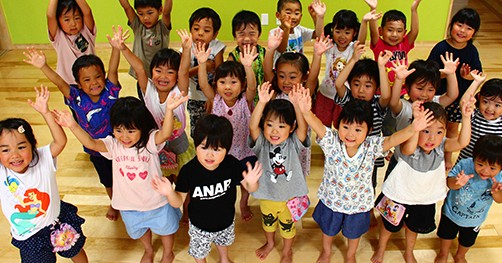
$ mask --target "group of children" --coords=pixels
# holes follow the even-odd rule
[[[141,262],[153,262],[152,233],[160,235],[163,246],[162,262],[174,262],[173,243],[180,221],[188,224],[190,240],[188,252],[197,262],[205,262],[214,242],[222,262],[230,262],[228,248],[235,240],[234,221],[237,186],[241,186],[240,217],[247,222],[253,215],[248,205],[249,193],[260,202],[261,221],[266,241],[255,253],[263,261],[275,246],[275,233],[278,228],[283,241],[281,262],[292,262],[296,223],[309,206],[307,180],[310,170],[310,151],[312,130],[325,156],[324,171],[313,216],[322,231],[322,251],[316,262],[330,262],[333,238],[341,231],[348,240],[345,262],[355,262],[359,238],[369,230],[373,207],[382,214],[379,243],[371,262],[382,262],[389,237],[405,225],[406,241],[404,256],[406,262],[417,262],[412,252],[418,234],[435,231],[435,204],[445,198],[438,230],[442,245],[435,262],[446,262],[452,240],[459,234],[459,246],[454,257],[457,262],[465,262],[465,254],[473,244],[492,202],[502,202],[502,151],[502,79],[485,80],[478,53],[472,41],[480,26],[480,17],[474,9],[463,8],[452,17],[446,39],[435,46],[427,59],[408,62],[407,56],[418,35],[418,0],[412,2],[410,31],[406,30],[406,17],[399,11],[377,12],[377,0],[365,0],[371,10],[359,20],[352,10],[339,10],[325,27],[326,4],[315,0],[307,7],[316,29],[301,27],[302,5],[299,0],[278,0],[276,16],[282,24],[268,34],[267,48],[260,46],[261,24],[257,13],[245,10],[238,12],[232,20],[232,32],[237,44],[224,62],[225,45],[216,39],[222,21],[214,10],[205,7],[194,11],[189,19],[190,30],[178,30],[182,48],[181,52],[168,48],[171,26],[172,0],[135,0],[134,8],[125,0],[119,0],[134,35],[132,52],[125,43],[130,33],[118,26],[107,36],[112,49],[107,72],[100,58],[93,54],[96,28],[90,7],[85,0],[50,0],[47,14],[49,37],[59,58],[56,71],[49,67],[44,54],[32,48],[27,49],[25,62],[39,68],[58,88],[72,112],[49,109],[47,87],[36,88],[36,100],[28,102],[45,119],[54,140],[49,146],[38,148],[31,126],[25,120],[13,118],[0,121],[1,179],[5,183],[0,187],[2,210],[11,224],[12,244],[19,248],[23,262],[55,262],[55,252],[76,262],[88,262],[83,246],[86,238],[81,229],[84,219],[78,216],[76,207],[60,200],[55,179],[56,158],[67,143],[63,127],[67,127],[84,146],[111,200],[106,216],[110,220],[122,219],[131,238],[140,240],[145,249]],[[137,80],[138,97],[119,97],[121,87],[117,71],[121,53],[131,66],[130,74]],[[375,198],[377,168],[382,166],[387,155],[390,159],[381,194]],[[369,22],[370,43],[375,59],[363,58]],[[311,62],[303,53],[304,44],[312,39],[314,48]],[[326,71],[323,81],[317,83],[323,53],[326,57]],[[453,169],[450,153],[460,150],[459,159]],[[187,131],[186,108],[190,118],[190,135]]]

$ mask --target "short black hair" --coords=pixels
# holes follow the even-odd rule
[[[448,36],[449,34],[450,36],[453,25],[454,24],[458,22],[461,23],[466,24],[470,27],[474,29],[475,32],[473,36],[468,42],[472,42],[478,31],[479,31],[481,22],[479,13],[474,9],[470,8],[462,8],[453,16],[448,27]]]
[[[235,39],[236,35],[236,31],[242,28],[244,28],[248,25],[251,25],[257,28],[260,35],[261,35],[262,31],[261,23],[260,19],[256,13],[251,11],[246,10],[242,10],[235,15],[232,20],[232,34]]]
[[[19,132],[19,130],[23,130],[22,134],[24,134],[27,140],[30,144],[32,148],[31,150],[33,158],[30,164],[30,167],[34,167],[38,163],[39,159],[37,148],[37,141],[34,134],[33,130],[30,124],[26,120],[19,118],[8,118],[0,121],[0,137],[6,132]],[[19,128],[22,126],[22,129]]]
[[[380,80],[379,75],[378,64],[377,62],[373,60],[368,58],[364,58],[356,62],[347,79],[348,82],[350,83],[354,78],[364,76],[368,76],[370,80],[374,80],[376,84],[377,89],[380,85]]]
[[[502,137],[497,135],[493,135],[489,134],[490,135],[485,135],[480,137],[477,141],[474,146],[473,153],[473,161],[479,160],[480,161],[485,161],[492,165],[499,164],[497,165],[502,165]]]
[[[225,61],[216,68],[214,76],[214,85],[216,88],[217,82],[220,78],[224,78],[228,76],[230,76],[237,77],[241,83],[242,87],[246,87],[246,75],[244,67],[241,63],[234,61]]]
[[[409,69],[415,69],[415,71],[406,77],[405,87],[409,93],[412,84],[419,83],[429,83],[437,90],[439,87],[441,82],[441,78],[439,69],[439,65],[436,61],[419,59],[414,61],[409,65]]]
[[[134,9],[141,8],[151,7],[157,9],[157,10],[161,8],[162,6],[162,0],[135,0],[134,3]]]
[[[89,67],[93,66],[97,66],[101,69],[103,74],[107,74],[106,73],[103,62],[102,61],[99,57],[95,55],[90,54],[88,55],[83,55],[76,59],[72,66],[72,70],[73,78],[74,76],[76,82],[79,83],[79,73],[80,69]]]
[[[385,12],[382,18],[381,23],[381,27],[383,28],[386,24],[387,22],[396,21],[402,21],[404,25],[405,29],[406,27],[406,17],[404,13],[398,10],[390,10],[386,12]]]
[[[339,117],[337,124],[339,128],[341,122],[350,123],[355,123],[359,124],[366,123],[368,128],[366,136],[369,134],[373,127],[373,109],[370,102],[358,99],[353,99],[344,105]]]
[[[476,106],[479,107],[480,99],[479,97],[482,96],[485,98],[492,99],[498,99],[496,98],[502,99],[502,79],[498,78],[494,78],[485,82],[478,93],[478,97],[476,101]]]
[[[337,12],[334,16],[332,22],[327,24],[324,28],[324,36],[330,36],[331,39],[333,39],[333,29],[353,29],[355,34],[353,39],[357,39],[360,26],[360,22],[358,21],[357,16],[352,10],[348,10],[342,9]]]
[[[279,0],[277,3],[277,12],[281,12],[281,11],[286,3],[295,3],[299,4],[300,8],[301,11],[302,9],[302,5],[300,1],[298,0]]]
[[[202,7],[193,12],[190,18],[189,19],[189,28],[191,29],[194,23],[201,20],[205,18],[210,19],[212,22],[214,34],[220,30],[221,25],[221,21],[220,17],[213,9],[206,7]]]
[[[434,118],[434,120],[436,120],[444,124],[446,129],[447,119],[447,114],[445,108],[443,108],[443,106],[438,103],[430,101],[427,102],[422,103],[422,107],[426,110],[428,109],[432,114]]]
[[[156,52],[151,61],[150,66],[150,74],[152,74],[154,68],[157,67],[162,66],[166,66],[177,71],[179,71],[181,56],[179,52],[170,48],[163,48]]]
[[[229,120],[224,117],[211,114],[207,114],[198,120],[193,134],[194,144],[197,148],[205,139],[206,141],[205,147],[215,149],[219,147],[222,147],[226,149],[227,153],[231,150],[233,135],[233,130],[232,125]]]
[[[289,100],[283,99],[273,99],[266,104],[261,117],[259,124],[260,128],[263,132],[266,119],[270,117],[278,117],[280,121],[285,123],[289,125],[294,128],[293,131],[297,128],[295,124],[296,124],[296,115],[295,110],[293,104]]]

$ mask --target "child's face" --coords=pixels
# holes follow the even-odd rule
[[[434,86],[430,83],[422,81],[418,82],[412,83],[410,88],[409,89],[408,93],[411,101],[413,102],[418,100],[423,101],[432,101],[435,95],[436,90]]]
[[[69,35],[74,35],[79,34],[83,27],[83,18],[81,13],[76,9],[69,11],[65,10],[62,15],[58,18],[59,23],[62,31]]]
[[[356,149],[363,143],[367,136],[368,132],[368,128],[367,123],[364,122],[359,124],[355,122],[349,123],[343,120],[340,123],[338,133],[341,141],[345,144],[346,148]]]
[[[490,164],[486,161],[481,161],[476,158],[474,161],[475,170],[481,179],[486,180],[494,177],[501,171],[502,167],[500,164]]]
[[[197,159],[203,166],[205,168],[208,170],[212,171],[216,169],[224,159],[227,153],[226,149],[222,147],[219,147],[215,149],[211,147],[206,147],[206,139],[204,139],[201,143],[201,144],[196,147],[196,153]]]
[[[105,74],[100,67],[96,65],[93,65],[88,67],[84,67],[79,70],[79,74],[78,85],[93,101],[97,101],[99,99],[100,95],[104,89],[106,80],[105,78]]]
[[[141,136],[141,131],[137,129],[129,129],[121,125],[121,126],[114,127],[113,132],[113,134],[116,140],[120,143],[126,148],[130,148],[132,147],[140,140]]]
[[[277,76],[277,84],[279,88],[283,93],[288,94],[292,90],[293,86],[293,85],[302,83],[304,79],[303,80],[303,75],[296,65],[288,63],[281,63],[277,68],[276,72]]]
[[[494,98],[494,97],[489,98],[484,96],[478,96],[480,97],[479,106],[479,110],[485,119],[490,120],[494,120],[498,118],[502,115],[502,101],[500,97],[498,97]]]
[[[446,133],[446,128],[445,124],[438,120],[434,120],[430,126],[423,130],[419,132],[418,145],[422,150],[428,154],[434,149],[440,145]]]
[[[402,42],[406,33],[406,29],[404,24],[403,21],[398,20],[400,21],[390,21],[386,22],[384,27],[383,28],[379,28],[379,33],[382,38],[384,42],[391,46],[395,46]]]
[[[170,92],[176,84],[177,82],[178,76],[178,72],[174,69],[168,67],[170,66],[164,65],[161,65],[154,67],[152,71],[152,80],[154,84],[158,91],[159,92]]]
[[[141,23],[148,29],[154,27],[157,23],[159,19],[159,16],[162,11],[162,8],[158,9],[156,9],[153,7],[139,7],[135,10]]]
[[[351,43],[356,33],[353,29],[345,28],[341,29],[337,28],[333,28],[333,39],[339,51],[343,51],[346,50],[347,46]]]
[[[235,76],[228,75],[228,76],[221,78],[218,79],[216,83],[216,89],[217,93],[221,96],[227,105],[227,106],[231,107],[236,104],[235,103],[243,90],[243,86],[239,79]]]
[[[281,119],[277,116],[271,116],[270,114],[266,118],[264,124],[264,128],[263,133],[265,138],[273,145],[277,145],[282,143],[287,140],[289,136],[294,129],[294,127],[286,123],[281,121]]]
[[[244,50],[244,46],[246,45],[250,45],[253,47],[257,45],[260,35],[259,31],[256,25],[250,24],[248,24],[243,27],[242,27],[235,32],[235,39],[239,48],[240,51]]]
[[[362,76],[355,77],[351,80],[350,85],[351,92],[353,97],[359,99],[367,101],[369,101],[373,100],[377,86],[376,81],[372,79],[367,75],[360,75]]]
[[[302,16],[302,11],[299,3],[293,3],[289,2],[291,3],[285,3],[282,10],[280,12],[276,12],[276,16],[279,20],[281,17],[290,16],[291,18],[291,29],[295,28],[298,24],[299,26]]]
[[[214,31],[213,23],[212,19],[204,18],[194,22],[190,30],[194,44],[201,43],[205,43],[206,45],[206,49],[208,48],[208,44],[214,39],[215,39],[218,33]]]
[[[453,41],[457,43],[465,43],[472,39],[473,35],[474,36],[475,32],[474,28],[471,27],[466,24],[458,22],[455,22],[452,26],[450,32],[450,36]]]
[[[15,130],[4,130],[0,136],[0,160],[2,165],[8,169],[21,174],[26,172],[33,158],[33,153],[32,151],[33,147],[27,139],[25,135],[20,133]]]

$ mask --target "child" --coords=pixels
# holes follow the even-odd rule
[[[154,254],[152,243],[152,232],[160,236],[163,246],[162,262],[173,262],[174,258],[173,248],[174,240],[174,234],[178,228],[181,215],[179,209],[173,208],[165,196],[153,191],[151,184],[152,178],[161,176],[160,163],[158,153],[164,146],[165,142],[171,135],[173,128],[173,110],[189,98],[181,95],[170,95],[166,103],[166,112],[162,128],[158,129],[153,117],[142,101],[133,97],[119,98],[110,111],[110,121],[114,134],[102,139],[94,139],[81,128],[74,120],[69,112],[55,111],[57,121],[61,126],[68,127],[81,143],[88,148],[101,153],[106,158],[112,160],[113,166],[113,190],[112,205],[115,209],[119,210],[128,234],[133,239],[139,239],[143,245],[145,250],[141,262],[153,262]]]
[[[118,98],[121,87],[118,80],[118,68],[120,56],[120,50],[112,48],[109,65],[108,75],[105,75],[104,65],[100,58],[94,55],[85,55],[76,59],[72,67],[72,73],[77,84],[70,84],[64,80],[61,76],[48,66],[44,53],[33,48],[29,48],[24,61],[40,69],[48,79],[56,85],[65,98],[65,104],[69,106],[80,126],[91,136],[96,139],[105,137],[112,134],[112,128],[109,123],[109,113],[112,106]],[[112,163],[98,153],[84,146],[84,151],[90,155],[90,159],[94,166],[98,174],[101,184],[103,184],[110,199],[112,196]],[[114,221],[118,219],[119,213],[110,206],[106,214],[107,219]]]
[[[77,58],[83,55],[95,54],[95,46],[96,28],[92,12],[86,0],[50,0],[47,12],[47,19],[49,39],[57,54],[57,65],[56,70],[66,83],[73,84],[77,84],[75,79],[72,74],[71,68]]]
[[[196,50],[196,55],[199,65],[199,84],[205,95],[212,104],[210,105],[211,113],[227,118],[231,122],[233,129],[233,134],[232,147],[228,152],[238,159],[245,168],[247,162],[254,164],[256,161],[256,156],[250,148],[247,143],[249,135],[249,122],[256,92],[256,83],[252,66],[254,60],[258,55],[255,48],[250,45],[245,45],[239,56],[240,63],[233,61],[226,61],[216,68],[214,80],[214,89],[208,84],[207,77],[206,63],[210,53],[210,48],[206,52],[200,44]],[[250,194],[243,188],[241,188],[241,199],[240,203],[241,217],[244,221],[249,221],[253,216],[247,203]]]
[[[216,39],[221,25],[221,20],[218,14],[211,8],[203,7],[193,12],[189,20],[190,31],[194,48],[200,44],[198,43],[204,44],[205,50],[211,49],[207,70],[209,72],[208,79],[209,84],[213,81],[214,71],[223,61],[223,55],[226,45]],[[204,115],[206,110],[206,103],[207,99],[200,88],[197,75],[198,73],[198,65],[196,57],[192,54],[189,74],[190,80],[189,92],[190,96],[187,107],[190,117],[191,135],[193,139],[194,134],[193,133],[198,119]]]
[[[468,100],[464,100],[462,108],[463,122],[462,129],[458,138],[445,138],[446,128],[446,112],[440,104],[433,102],[426,102],[421,106],[431,111],[435,117],[431,125],[402,144],[397,148],[395,153],[398,163],[382,186],[382,193],[376,201],[382,203],[387,199],[389,203],[386,207],[400,207],[396,210],[401,212],[403,217],[390,220],[383,216],[380,231],[378,247],[370,260],[374,263],[382,263],[387,243],[393,233],[398,231],[405,225],[406,240],[404,258],[406,262],[417,262],[413,252],[418,233],[430,233],[436,228],[435,221],[435,204],[446,196],[446,182],[444,178],[444,151],[456,151],[466,146],[469,142],[471,130],[470,120],[474,105],[474,98],[472,97]],[[414,104],[421,104],[417,100]]]
[[[461,98],[473,80],[470,71],[475,70],[482,71],[482,66],[477,48],[472,43],[474,38],[480,27],[480,17],[476,10],[468,8],[463,8],[456,13],[452,18],[448,28],[448,38],[440,42],[434,46],[429,55],[428,60],[432,60],[441,65],[440,55],[446,52],[452,53],[454,57],[458,58],[461,66],[457,68],[456,73],[458,83],[459,95],[458,99],[447,108],[448,118],[447,137],[452,138],[458,136],[458,128],[461,118],[459,102]],[[447,153],[445,157],[446,164],[446,168],[450,169],[453,165],[451,153]],[[441,83],[441,87],[437,90],[436,94],[443,94],[446,86],[444,79]]]
[[[122,7],[128,19],[128,24],[131,28],[134,34],[133,53],[141,60],[149,78],[153,77],[148,70],[153,57],[160,49],[169,47],[169,35],[172,28],[171,21],[172,0],[164,0],[164,6],[162,6],[162,0],[134,0],[134,10],[130,5],[128,0],[119,0]],[[132,65],[128,73],[135,78],[137,78]],[[160,13],[162,16],[160,20],[159,19]]]
[[[256,85],[261,85],[264,81],[264,71],[263,66],[266,49],[258,44],[259,39],[262,31],[260,19],[256,13],[251,11],[243,10],[235,15],[232,20],[232,34],[237,43],[237,47],[229,53],[227,60],[240,62],[240,55],[246,45],[250,45],[252,48],[256,48],[258,55],[254,60],[252,65],[256,80]],[[255,102],[257,102],[258,97],[255,95]]]
[[[336,92],[334,102],[344,108],[346,103],[354,99],[360,99],[370,102],[373,109],[373,127],[370,131],[369,135],[379,135],[382,130],[382,123],[384,118],[387,113],[387,108],[390,98],[390,90],[385,65],[392,55],[390,51],[381,52],[378,58],[378,62],[368,59],[359,60],[360,56],[365,52],[363,45],[356,41],[354,45],[355,49],[351,58],[335,81]],[[377,158],[375,165],[376,168],[385,166],[383,158]],[[373,189],[377,184],[377,169],[373,169]],[[378,88],[380,89],[380,95],[375,95]],[[349,84],[349,88],[344,84],[347,80]]]
[[[234,224],[236,192],[236,186],[240,184],[250,192],[254,192],[258,187],[258,181],[262,173],[261,164],[257,163],[253,169],[250,163],[246,164],[247,172],[236,158],[229,154],[232,145],[233,129],[231,123],[223,117],[210,114],[199,119],[195,129],[194,138],[197,156],[181,169],[179,177],[174,191],[170,182],[164,178],[155,178],[152,182],[154,189],[167,197],[170,203],[177,207],[182,205],[188,193],[191,193],[188,209],[190,221],[189,228],[190,244],[188,254],[194,257],[196,262],[206,262],[206,258],[211,251],[211,243],[215,242],[220,258],[220,262],[231,262],[228,256],[228,248],[233,242],[235,238]]]
[[[474,146],[473,157],[462,160],[453,167],[448,176],[447,184],[450,189],[443,205],[442,212],[437,234],[441,241],[441,248],[435,260],[438,263],[446,263],[453,240],[458,235],[458,240],[459,244],[454,257],[455,262],[466,262],[465,256],[469,249],[474,244],[479,232],[481,224],[485,221],[489,210],[493,202],[502,203],[502,175],[501,171],[502,167],[502,153],[500,150],[502,146],[502,137],[494,135],[486,135],[479,138]]]
[[[291,102],[284,99],[276,99],[272,100],[274,93],[269,82],[265,82],[259,89],[259,100],[252,114],[249,125],[250,133],[250,146],[257,156],[260,163],[264,164],[264,175],[260,179],[260,187],[253,195],[256,199],[260,199],[260,208],[262,216],[262,226],[265,232],[266,243],[256,250],[256,256],[263,261],[273,249],[275,245],[275,232],[278,227],[283,241],[283,246],[281,258],[281,262],[292,262],[292,246],[296,232],[295,224],[287,206],[289,200],[307,195],[308,190],[299,157],[299,151],[310,146],[310,139],[307,134],[307,126],[299,111],[297,97],[298,92],[294,90],[289,94]],[[295,89],[304,88],[300,85],[295,85]]]
[[[40,89],[34,88],[37,94],[35,102],[28,100],[29,105],[42,115],[51,133],[53,140],[49,145],[36,149],[36,141],[32,128],[29,123],[22,119],[12,118],[0,121],[0,151],[2,152],[0,160],[0,178],[2,182],[0,189],[0,198],[3,212],[11,227],[12,244],[19,249],[22,262],[56,262],[56,252],[62,257],[71,258],[73,262],[88,262],[87,256],[83,248],[86,238],[81,227],[85,220],[77,215],[77,208],[73,205],[60,200],[55,174],[57,157],[62,151],[67,141],[64,131],[55,121],[54,117],[48,107],[49,93],[48,88],[41,85]]]
[[[401,143],[430,124],[431,120],[430,113],[416,110],[415,119],[411,125],[389,137],[384,137],[380,135],[368,136],[373,126],[373,109],[369,102],[357,99],[346,104],[341,113],[339,120],[339,130],[333,130],[325,126],[311,111],[311,98],[306,94],[301,95],[298,104],[307,123],[317,133],[317,141],[323,150],[325,157],[324,175],[318,193],[320,201],[316,206],[313,216],[314,220],[319,224],[323,233],[322,241],[323,251],[316,262],[330,262],[332,243],[335,235],[341,230],[344,236],[348,238],[348,247],[345,262],[355,262],[356,252],[361,235],[368,231],[370,224],[370,211],[373,206],[374,193],[372,187],[372,173],[375,160],[380,157],[392,147]]]

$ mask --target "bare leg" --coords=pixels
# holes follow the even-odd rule
[[[152,263],[154,258],[154,253],[152,243],[152,233],[149,229],[143,236],[139,238],[144,247],[145,251],[141,259],[140,263]]]
[[[453,241],[453,240],[446,239],[440,238],[440,250],[434,261],[436,263],[446,263],[448,258],[450,248]]]
[[[189,221],[188,212],[188,204],[190,200],[190,194],[188,193],[183,204],[183,208],[181,220],[180,219],[181,224],[186,225],[188,225]]]
[[[240,187],[241,191],[240,208],[241,214],[241,218],[245,221],[247,222],[248,221],[253,217],[253,215],[248,204],[249,195],[250,195],[248,191],[243,187],[242,186]]]
[[[110,205],[106,214],[106,218],[112,221],[116,221],[119,217],[120,213],[119,211],[115,209]],[[112,194],[113,192],[111,187],[105,187],[107,194],[108,195],[110,200],[112,199]]]
[[[387,244],[392,234],[392,232],[388,231],[383,224],[380,227],[379,241],[377,249],[374,253],[370,260],[373,263],[382,263],[383,261],[384,256]]]
[[[283,248],[281,258],[281,263],[292,263],[293,261],[293,256],[292,247],[294,240],[294,238],[289,239],[283,238]]]
[[[470,248],[471,247],[465,247],[459,244],[458,247],[457,251],[454,257],[454,259],[455,263],[467,263],[466,257],[465,259],[466,254]]]
[[[271,252],[275,245],[275,232],[266,232],[265,230],[266,243],[259,248],[255,251],[256,256],[261,260],[265,260],[269,253]]]
[[[356,253],[360,239],[361,238],[356,238],[358,239],[348,239],[348,247],[345,262],[348,263],[355,263],[356,261]]]
[[[330,261],[332,250],[332,245],[334,237],[335,236],[329,236],[323,233],[322,238],[322,251],[318,258],[316,262],[319,263],[329,263]]]
[[[206,263],[206,258],[200,259],[198,259],[194,258],[195,262],[198,263]]]
[[[454,122],[448,122],[447,125],[447,132],[446,137],[449,138],[454,138],[458,137],[459,134],[458,133],[459,124]],[[447,171],[451,169],[453,167],[452,152],[447,152],[445,151],[444,153],[445,165]]]
[[[228,247],[226,246],[219,246],[217,245],[216,247],[218,251],[220,258],[220,263],[231,263],[233,262],[229,259],[228,252]]]
[[[163,254],[162,256],[161,263],[171,263],[173,262],[175,257],[173,252],[174,240],[174,234],[170,234],[172,235],[168,235],[160,236],[163,246]]]
[[[77,263],[87,263],[88,261],[88,259],[85,250],[82,248],[80,252],[75,256],[71,258],[72,262]]]
[[[406,263],[417,263],[417,261],[415,257],[413,252],[417,237],[418,234],[410,230],[406,227],[405,229],[406,243],[405,247],[404,258]]]

